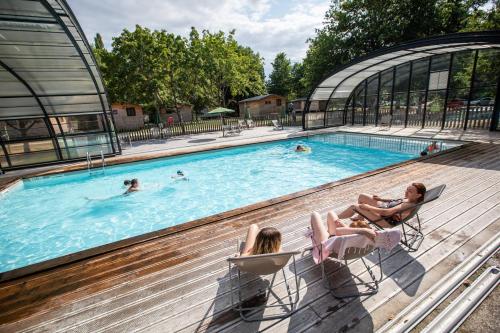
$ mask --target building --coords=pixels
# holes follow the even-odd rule
[[[277,117],[282,114],[286,113],[286,98],[282,96],[274,94],[269,94],[267,95],[262,95],[242,100],[239,103],[240,117],[243,118],[247,117],[254,118],[258,118]]]
[[[162,123],[167,123],[169,117],[172,117],[173,121],[173,123],[179,123],[180,121],[175,109],[176,108],[170,107],[168,108],[162,108],[160,111],[160,118]],[[178,107],[180,111],[182,118],[184,122],[188,122],[192,121],[193,116],[192,115],[193,109],[192,105],[188,104],[178,104]]]
[[[111,107],[115,124],[116,130],[130,130],[142,128],[144,127],[144,114],[142,106],[135,104],[117,103],[113,103]]]
[[[292,111],[295,111],[297,115],[301,115],[304,110],[308,98],[304,97],[303,98],[299,98],[291,101],[293,105],[293,107]],[[310,105],[309,110],[311,112],[321,111],[325,111],[326,107],[327,101],[323,101],[313,100]]]

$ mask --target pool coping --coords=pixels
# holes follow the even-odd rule
[[[280,203],[296,199],[326,190],[395,169],[456,151],[480,143],[460,140],[439,140],[435,141],[461,142],[461,145],[430,155],[422,157],[418,157],[332,182],[327,183],[300,191],[288,194],[230,210],[173,226],[102,245],[29,265],[0,273],[0,282],[8,281],[46,271],[63,265],[74,264],[103,254],[171,235],[206,225],[218,222]],[[327,131],[319,133],[315,130],[313,135],[306,132],[289,137],[215,148],[207,148],[195,151],[181,152],[174,154],[170,151],[165,155],[152,157],[144,159],[136,159],[126,162],[120,160],[120,163],[110,164],[114,165],[158,159],[168,157],[178,156],[196,153],[237,147],[260,143],[285,140],[298,137],[311,136],[320,134],[337,133],[355,135],[360,133],[337,131]],[[52,175],[68,172],[86,170],[86,164],[83,168],[79,166],[75,169],[68,170],[64,168],[40,172],[22,176],[8,183],[9,187],[0,188],[0,194],[7,192],[24,179],[29,178]],[[392,135],[374,134],[363,134],[364,135],[409,138],[420,140],[432,140],[432,138],[424,138]]]

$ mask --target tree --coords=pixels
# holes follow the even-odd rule
[[[310,91],[328,73],[335,68],[350,61],[354,58],[383,47],[390,46],[410,40],[441,34],[458,32],[473,24],[468,22],[488,0],[346,0],[341,2],[333,1],[325,16],[325,26],[317,31],[317,35],[309,41],[309,49],[304,60],[305,72],[304,82]],[[492,9],[488,15],[480,15],[483,21],[485,16],[495,16]]]
[[[279,52],[272,63],[273,69],[271,73],[267,82],[267,87],[268,93],[275,94],[287,97],[290,93],[292,89],[292,76],[291,71],[292,69],[290,60],[286,56],[285,52]]]
[[[290,99],[299,98],[307,96],[308,92],[304,83],[304,67],[302,63],[294,63],[291,70],[291,92]]]

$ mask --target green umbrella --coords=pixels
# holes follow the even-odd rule
[[[219,107],[213,110],[208,112],[207,114],[219,114],[221,118],[222,123],[224,124],[224,121],[222,115],[225,113],[231,113],[236,111],[234,110],[222,107]]]

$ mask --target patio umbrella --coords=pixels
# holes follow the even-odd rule
[[[222,107],[219,107],[213,110],[208,112],[208,114],[219,114],[221,118],[222,124],[224,124],[223,116],[221,116],[225,113],[231,113],[236,111],[234,110]]]

